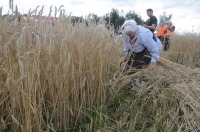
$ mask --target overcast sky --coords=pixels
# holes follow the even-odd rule
[[[163,12],[167,12],[167,14],[173,14],[172,19],[173,24],[176,26],[176,30],[186,30],[190,31],[195,30],[200,32],[200,29],[196,29],[200,27],[200,0],[14,0],[14,5],[17,5],[19,10],[23,13],[28,13],[29,8],[34,9],[39,5],[40,9],[44,4],[46,15],[48,11],[49,12],[50,5],[57,6],[58,9],[61,5],[64,5],[64,9],[66,10],[66,14],[68,14],[72,11],[72,15],[79,16],[84,16],[89,14],[90,13],[94,13],[98,15],[98,16],[102,16],[111,11],[112,8],[117,8],[120,12],[122,9],[125,13],[133,9],[136,13],[140,14],[143,19],[147,21],[148,17],[146,14],[146,9],[151,8],[154,10],[154,15],[158,18]],[[9,9],[9,0],[0,0],[0,6],[3,6],[3,13],[5,14]]]

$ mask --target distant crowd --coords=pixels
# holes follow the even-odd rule
[[[161,42],[163,43],[164,47],[164,51],[167,51],[169,49],[170,43],[170,37],[174,34],[175,28],[175,26],[171,23],[173,22],[169,21],[166,23],[166,26],[164,22],[160,23],[159,27],[158,25],[157,35]]]
[[[175,30],[175,26],[173,25],[171,21],[167,21],[166,23],[162,22],[160,24],[157,29],[157,37],[159,38],[163,45],[164,49],[164,51],[167,51],[169,49],[170,43],[170,38],[173,34]],[[153,34],[157,26],[157,20],[156,16],[153,15],[153,11],[152,9],[148,9],[147,12],[147,16],[148,14],[149,18],[144,25],[144,27],[148,28]]]

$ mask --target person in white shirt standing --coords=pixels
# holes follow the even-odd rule
[[[130,68],[134,68],[141,69],[147,67],[152,71],[153,70],[156,68],[156,61],[160,58],[159,54],[162,49],[162,45],[160,41],[157,37],[153,36],[152,32],[148,29],[144,27],[137,25],[138,24],[134,21],[136,20],[130,19],[132,20],[126,20],[122,26],[122,28],[124,31],[126,35],[126,46],[124,50],[125,54],[125,60],[128,61],[127,63]]]

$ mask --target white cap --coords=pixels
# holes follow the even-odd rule
[[[122,26],[122,30],[124,28],[125,33],[131,32],[135,32],[137,29],[137,22],[136,24],[135,20],[131,19],[130,20],[126,20]]]

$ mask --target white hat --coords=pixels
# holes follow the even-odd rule
[[[124,28],[125,33],[127,33],[131,31],[131,32],[135,32],[137,29],[137,22],[136,24],[135,20],[131,19],[132,20],[126,20],[122,26],[122,30]]]

